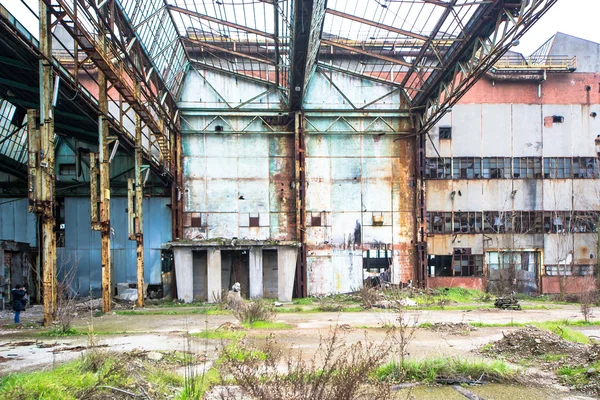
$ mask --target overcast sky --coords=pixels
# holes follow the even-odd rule
[[[556,4],[537,22],[521,40],[521,44],[513,49],[528,56],[539,47],[557,31],[600,43],[600,0],[558,0]],[[31,13],[24,8],[20,0],[0,0],[0,3],[16,16],[29,30],[37,36],[37,20],[32,20]],[[28,0],[27,3],[37,10],[37,1]]]

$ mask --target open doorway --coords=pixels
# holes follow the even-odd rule
[[[213,299],[208,297],[208,290],[207,267],[207,250],[201,250],[199,251],[193,251],[193,292],[194,300],[199,301],[208,301]]]
[[[227,251],[221,250],[221,256],[222,290],[231,290],[231,287],[237,282],[239,282],[241,286],[241,293],[243,297],[248,298],[249,292],[249,250],[225,250]]]

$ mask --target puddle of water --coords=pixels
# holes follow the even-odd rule
[[[545,400],[549,399],[566,400],[592,400],[593,397],[582,396],[575,393],[562,391],[554,388],[544,387],[529,387],[517,385],[491,384],[479,386],[468,386],[466,389],[486,400]],[[418,386],[412,388],[400,390],[395,397],[399,399],[432,400],[444,399],[445,400],[464,400],[467,398],[450,387],[446,386]]]

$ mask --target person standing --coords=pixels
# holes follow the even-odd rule
[[[12,291],[13,300],[12,305],[13,310],[15,314],[14,317],[14,324],[20,324],[20,313],[26,309],[25,306],[26,305],[25,300],[26,292],[22,284],[17,284]]]

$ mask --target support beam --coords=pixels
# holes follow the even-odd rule
[[[221,287],[221,249],[209,248],[207,251],[207,296],[209,304],[220,301],[222,288]],[[178,275],[178,281],[180,278],[179,273]]]
[[[329,14],[353,21],[396,33],[396,34],[405,36],[424,41],[428,40],[428,37],[423,35],[417,34],[410,31],[405,30],[373,21],[362,18],[349,14],[332,9],[329,8],[325,11]]]
[[[293,2],[293,19],[290,64],[290,100],[289,102],[291,111],[299,111],[302,107],[304,95],[308,82],[315,68],[316,60],[320,47],[320,39],[325,13],[325,0],[305,0]]]
[[[52,103],[53,93],[53,68],[51,63],[52,57],[52,46],[51,15],[44,1],[40,0],[39,4],[40,26],[40,50],[45,58],[40,61],[40,110],[39,129],[40,143],[38,177],[41,181],[41,192],[39,198],[41,204],[42,238],[43,282],[44,326],[51,326],[56,310],[57,303],[56,282],[56,246],[54,206],[55,202],[54,145],[54,112]]]
[[[137,273],[137,289],[138,295],[136,304],[139,308],[144,306],[144,250],[143,227],[143,198],[142,163],[142,125],[141,118],[136,112],[135,121],[135,226],[136,251]],[[139,94],[140,86],[139,81],[136,85],[136,90]]]
[[[263,251],[262,247],[258,246],[252,246],[249,252],[249,295],[250,299],[259,299],[263,297],[264,290],[263,273]]]
[[[193,288],[194,284],[193,267],[193,252],[190,248],[182,247],[178,247],[173,249],[174,255],[175,272],[176,276],[177,294],[178,299],[188,303],[192,302],[194,298]],[[210,296],[208,296],[209,300]]]
[[[296,248],[292,247],[282,247],[277,248],[278,276],[278,299],[282,302],[291,302],[293,294],[294,271],[297,264],[297,257],[298,253]]]
[[[295,183],[296,205],[296,240],[300,245],[298,252],[295,281],[296,285],[295,289],[297,297],[307,297],[307,283],[306,262],[307,258],[306,237],[306,188],[305,165],[305,150],[304,115],[301,113],[296,113],[295,118]]]
[[[213,17],[190,10],[173,5],[169,5],[168,8],[171,11],[177,12],[183,14],[202,20],[208,21],[231,28],[242,31],[252,34],[272,39],[275,39],[275,35],[262,31],[245,26],[237,24],[224,20]]]
[[[275,66],[276,62],[272,60],[264,58],[255,57],[248,54],[232,50],[227,49],[223,47],[211,44],[198,40],[185,37],[181,39],[191,44],[201,47],[205,47],[213,50],[217,52],[223,52],[235,56],[261,63],[269,64],[270,65]]]
[[[98,102],[100,110],[99,121],[99,163],[100,185],[100,221],[99,221],[101,236],[102,300],[102,312],[110,312],[112,308],[112,270],[110,240],[111,227],[110,224],[110,168],[109,159],[110,155],[109,148],[109,122],[107,117],[109,114],[109,109],[107,93],[107,79],[105,73],[99,69],[98,74],[99,98]],[[105,34],[100,34],[98,38],[99,43],[102,48],[106,49],[106,38]]]
[[[330,40],[322,39],[321,41],[323,44],[328,45],[359,54],[378,59],[402,66],[410,67],[411,65],[410,63],[391,57],[363,50],[358,47],[349,46],[336,42]]]

